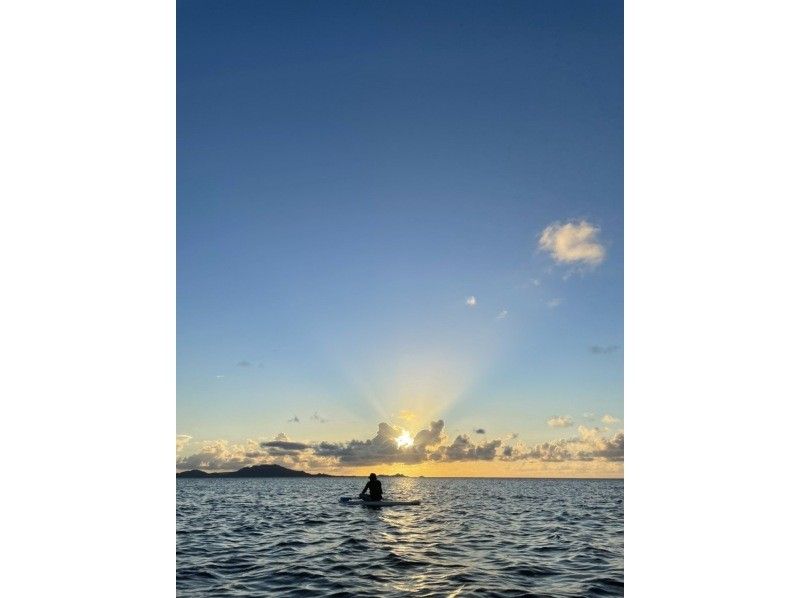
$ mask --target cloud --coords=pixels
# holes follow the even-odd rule
[[[317,467],[329,468],[336,463],[324,462],[315,458],[310,444],[292,441],[284,433],[280,433],[271,441],[260,441],[248,440],[243,444],[236,444],[223,440],[205,441],[201,443],[199,452],[176,459],[176,470],[200,469],[210,471],[229,471],[252,465],[274,463],[290,468],[301,469]]]
[[[620,461],[624,460],[624,433],[621,431],[615,434],[611,439],[606,440],[602,440],[601,446],[595,449],[594,454],[597,457],[612,461]]]
[[[547,307],[552,309],[560,305],[561,303],[561,299],[559,298],[553,298],[546,303]]]
[[[500,440],[494,440],[477,445],[471,442],[467,435],[460,435],[448,446],[440,446],[431,456],[432,459],[438,461],[462,461],[485,460],[494,460],[497,455],[497,450],[501,444]]]
[[[236,364],[238,368],[239,367],[248,368],[252,366],[252,363],[246,360],[242,360]]]
[[[548,251],[554,262],[570,264],[583,264],[591,266],[599,265],[605,259],[605,248],[596,240],[601,228],[584,221],[578,222],[569,222],[563,225],[557,222],[550,225],[542,231],[538,243],[540,250]]]
[[[329,420],[321,416],[315,411],[313,415],[309,418],[313,421],[315,421],[319,423],[327,423]]]
[[[477,304],[477,300],[475,296],[470,296],[466,298],[465,303],[468,307],[475,307]]]
[[[275,436],[274,440],[270,441],[263,441],[259,443],[259,447],[265,450],[267,455],[273,456],[292,457],[296,460],[313,446],[306,443],[291,441],[287,435],[281,432]]]
[[[546,462],[585,461],[601,460],[606,461],[624,461],[624,431],[619,431],[611,438],[606,438],[601,435],[599,429],[579,426],[579,436],[570,438],[556,440],[535,445],[528,452],[516,452],[515,460],[537,460]]]
[[[593,420],[595,416],[595,414],[591,412],[586,412],[582,414],[584,418],[589,420]]]
[[[300,423],[300,419],[295,415],[294,415],[286,421],[288,422],[286,423]]]
[[[618,423],[620,420],[608,414],[605,414],[601,419],[601,420],[604,424],[609,425],[616,423]]]
[[[599,429],[595,427],[591,428],[579,426],[579,438],[575,442],[583,445],[584,449],[594,458],[599,458],[610,461],[622,461],[624,457],[624,431],[618,431],[612,438],[606,438],[602,436]]]
[[[520,453],[516,448],[512,446],[507,444],[500,452],[500,461],[518,461]]]
[[[272,441],[261,442],[260,445],[263,448],[275,448],[284,450],[301,451],[311,448],[310,445],[303,443],[284,440],[274,440]]]
[[[600,346],[594,345],[589,347],[589,351],[594,354],[609,354],[615,352],[619,349],[619,345]]]
[[[474,442],[465,434],[460,434],[451,442],[444,433],[444,421],[440,419],[416,432],[412,446],[399,447],[396,440],[406,430],[381,421],[374,437],[366,440],[355,439],[345,442],[305,442],[293,441],[284,433],[278,434],[274,439],[257,442],[249,439],[245,444],[232,444],[224,440],[206,441],[201,443],[199,452],[176,459],[176,467],[181,470],[200,469],[211,471],[227,471],[261,463],[276,463],[289,467],[305,469],[333,469],[340,467],[383,465],[482,461],[530,461],[553,462],[578,461],[624,461],[624,433],[620,431],[610,438],[604,437],[600,429],[579,426],[577,436],[528,446],[518,441],[516,433],[506,438]],[[175,445],[188,437],[180,435]],[[476,428],[475,433],[485,434],[485,430]]]
[[[476,428],[475,430],[474,428],[474,433],[484,435],[482,434],[486,434],[486,430],[483,428]]]
[[[507,309],[503,309],[497,314],[496,319],[500,320],[505,319],[506,319],[508,315],[508,311]]]
[[[576,459],[568,447],[568,443],[561,441],[554,442],[547,442],[536,445],[526,454],[521,455],[523,458],[548,462],[558,462]]]
[[[443,439],[443,435],[444,421],[440,419],[436,421],[432,421],[428,428],[419,431],[414,438],[414,446],[426,447],[439,444]]]
[[[192,436],[186,435],[176,435],[176,453],[180,452],[185,446],[192,438]]]
[[[225,375],[215,375],[216,379],[220,380],[225,378]]]
[[[612,438],[607,438],[602,436],[599,429],[595,427],[590,428],[579,426],[580,441],[588,446],[588,450],[596,456],[610,460],[622,460],[624,445],[624,433],[621,429]]]
[[[570,427],[574,424],[571,418],[567,416],[555,416],[550,418],[547,422],[550,427],[560,427],[558,428]]]
[[[379,424],[377,433],[374,438],[363,441],[355,439],[345,443],[321,442],[314,447],[314,454],[320,457],[334,458],[342,465],[371,465],[400,463],[407,464],[421,463],[429,458],[429,448],[440,444],[443,439],[442,432],[444,425],[443,419],[429,423],[430,427],[419,431],[414,437],[414,441],[411,447],[399,447],[395,439],[403,433],[402,429],[383,422]]]
[[[267,455],[258,450],[258,446],[251,442],[246,445],[233,445],[224,440],[203,441],[200,452],[177,459],[176,468],[181,470],[200,469],[211,471],[220,471],[233,470],[258,463],[258,459]]]
[[[384,422],[378,425],[378,431],[375,437],[364,441],[355,439],[345,443],[321,442],[315,448],[315,454],[322,457],[333,457],[342,465],[371,465],[397,463],[404,463],[409,464],[422,462],[426,459],[425,446],[418,446],[416,442],[411,447],[403,448],[398,447],[395,439],[402,434],[402,430]]]

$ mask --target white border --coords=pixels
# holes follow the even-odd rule
[[[164,595],[174,592],[174,184],[174,5],[155,0],[126,3],[49,1],[5,5],[0,27],[4,74],[0,105],[2,156],[0,243],[4,291],[0,297],[4,467],[4,590],[11,595]],[[629,2],[626,10],[626,591],[629,596],[743,596],[791,593],[798,522],[793,492],[797,415],[798,312],[796,226],[798,191],[798,10],[793,2]]]
[[[0,247],[3,262],[2,321],[3,483],[2,487],[4,595],[161,596],[175,592],[174,473],[175,398],[175,5],[156,0],[131,2],[41,1],[4,3],[0,25],[3,85],[0,101],[2,160]]]
[[[630,596],[764,596],[796,593],[794,574],[798,525],[794,495],[787,488],[797,470],[793,457],[798,419],[796,370],[798,363],[797,203],[798,197],[798,106],[798,7],[792,2],[679,1],[626,3],[625,270],[626,571],[626,593]]]

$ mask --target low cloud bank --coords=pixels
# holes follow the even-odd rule
[[[293,467],[316,469],[333,469],[340,467],[404,464],[502,461],[576,462],[601,461],[617,462],[624,460],[624,431],[619,431],[609,437],[604,436],[599,428],[578,427],[578,435],[528,446],[518,440],[517,436],[476,442],[466,434],[460,434],[450,441],[444,431],[444,420],[433,421],[414,435],[412,446],[402,446],[396,441],[405,430],[381,421],[374,437],[364,440],[354,439],[344,442],[302,442],[290,440],[283,432],[272,440],[260,442],[249,440],[244,444],[233,444],[222,440],[201,442],[199,452],[176,459],[177,469],[202,469],[212,471],[224,471],[267,462]],[[176,442],[180,444],[184,436]]]

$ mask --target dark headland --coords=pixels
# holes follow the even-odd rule
[[[286,468],[276,464],[264,464],[245,467],[236,471],[230,472],[215,472],[211,473],[196,469],[176,473],[176,478],[209,478],[214,477],[237,478],[285,478],[290,477],[294,478],[299,477],[307,478],[328,477],[334,477],[327,474],[312,474],[302,471],[298,471]]]

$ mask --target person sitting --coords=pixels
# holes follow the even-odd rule
[[[373,501],[382,501],[382,486],[375,473],[369,473],[369,480],[360,494],[360,498],[367,500],[366,494],[369,490],[369,495],[368,500]]]

